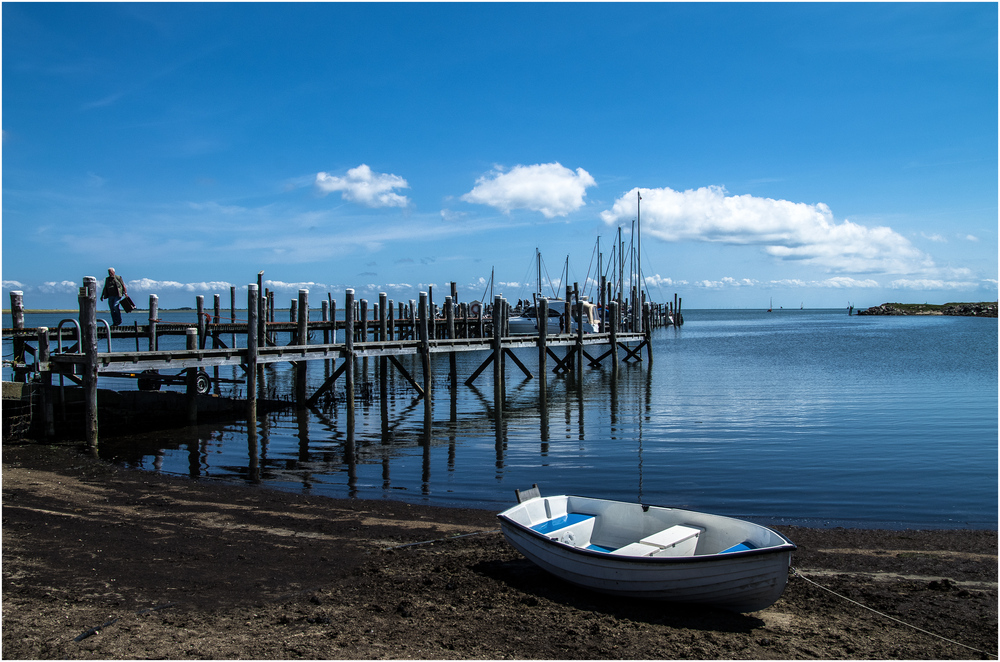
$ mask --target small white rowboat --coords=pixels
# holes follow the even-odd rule
[[[603,593],[664,601],[704,604],[739,612],[749,612],[767,608],[780,597],[786,584],[794,542],[768,528],[746,521],[681,509],[574,496],[540,496],[537,486],[518,493],[519,504],[497,515],[507,541],[536,565],[567,581]]]

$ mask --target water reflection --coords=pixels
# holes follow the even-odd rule
[[[519,370],[509,370],[500,393],[494,394],[490,367],[472,387],[462,381],[482,363],[482,355],[456,355],[458,379],[450,379],[450,361],[438,360],[429,397],[423,399],[392,365],[376,359],[361,376],[354,409],[348,407],[342,378],[314,407],[265,413],[228,425],[206,425],[102,441],[101,456],[138,467],[196,477],[231,478],[285,489],[323,494],[492,507],[509,503],[513,489],[539,483],[547,493],[595,493],[625,500],[678,505],[747,517],[791,516],[824,524],[872,520],[918,525],[953,520],[969,525],[996,520],[981,506],[996,497],[996,430],[995,329],[964,341],[953,327],[948,334],[912,322],[853,320],[817,316],[812,328],[785,326],[770,333],[726,329],[724,320],[700,333],[697,323],[660,333],[654,368],[646,362],[621,364],[616,380],[609,366],[554,373],[551,358],[544,379],[529,351],[519,355],[535,376],[527,380]],[[292,393],[297,376],[290,364],[269,364],[258,371],[259,386],[266,395]],[[307,373],[309,389],[314,391],[337,371],[333,361],[313,361]],[[397,358],[412,375],[423,375],[418,357]],[[963,360],[964,346],[974,346],[986,357],[981,361]],[[940,439],[953,439],[962,452],[941,453]],[[886,324],[910,324],[887,334]],[[932,345],[934,357],[914,351]],[[870,375],[870,365],[880,366],[878,380]],[[892,354],[894,347],[909,347],[907,354]],[[942,384],[951,395],[941,398]]]

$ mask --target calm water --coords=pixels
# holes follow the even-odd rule
[[[449,386],[447,356],[434,357],[435,388],[431,418],[401,377],[392,377],[388,395],[358,403],[354,440],[348,436],[341,381],[336,400],[315,411],[278,413],[259,420],[256,444],[249,442],[246,422],[201,426],[101,443],[106,458],[149,470],[206,478],[258,482],[267,487],[339,497],[384,498],[434,504],[502,509],[513,502],[513,490],[539,483],[544,493],[571,493],[686,507],[767,522],[827,526],[926,528],[997,528],[998,408],[997,320],[953,317],[848,317],[845,310],[732,311],[689,310],[683,327],[655,331],[652,362],[624,366],[615,385],[608,369],[585,369],[583,379],[549,376],[545,410],[539,404],[539,379],[527,379],[511,362],[507,362],[506,401],[499,429],[493,410],[492,371],[488,368],[471,388],[462,384],[486,356],[477,352],[458,355],[459,387]],[[267,367],[268,385],[290,394],[293,377],[288,363]],[[329,365],[311,363],[309,382],[316,388],[330,373]],[[134,381],[102,379],[102,388],[134,388]],[[518,353],[533,373],[538,362],[533,350]],[[27,326],[58,322],[28,315]],[[421,374],[417,362],[404,360],[413,376]],[[194,312],[172,314],[193,322]]]

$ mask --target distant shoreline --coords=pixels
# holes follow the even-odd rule
[[[974,303],[918,304],[886,303],[866,309],[860,309],[856,311],[855,315],[884,315],[889,316],[912,315],[934,315],[990,317],[998,318],[998,302],[976,302]]]

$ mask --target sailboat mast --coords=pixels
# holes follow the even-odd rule
[[[536,246],[536,255],[537,285],[537,291],[540,296],[542,294],[541,281],[541,270],[540,251]]]
[[[641,258],[641,194],[637,188],[637,240],[636,244],[637,262],[637,285],[638,285],[635,305],[636,315],[636,327],[638,332],[642,333],[642,313],[641,309],[642,293],[644,284],[642,281]]]

